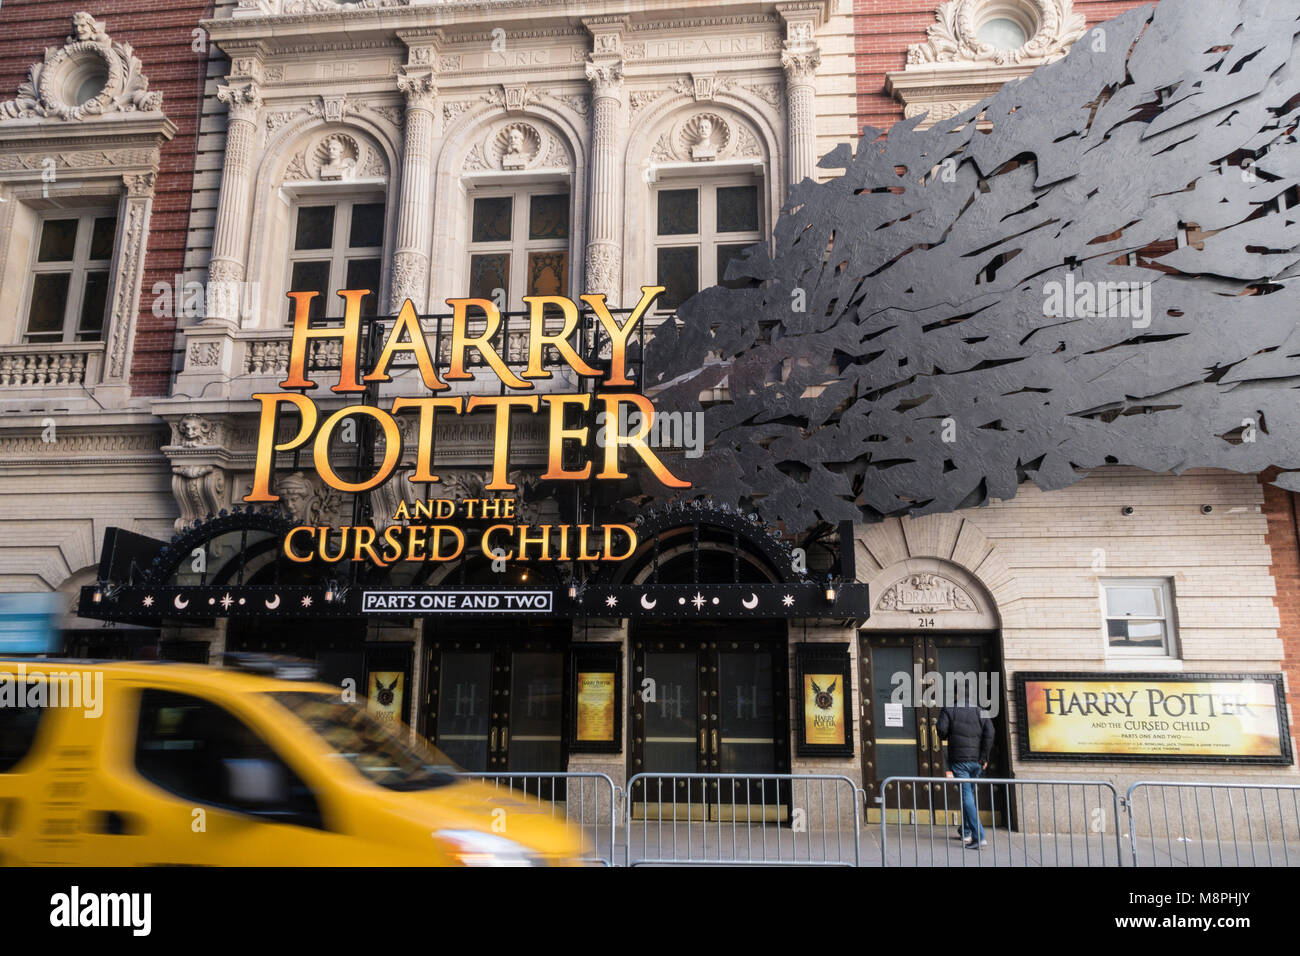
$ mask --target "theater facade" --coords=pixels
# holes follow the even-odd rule
[[[954,104],[1064,51],[1082,32],[1071,14],[1037,60],[956,62],[947,72],[907,47],[926,45],[931,10],[901,34],[888,71],[867,60],[869,21],[846,0],[686,3],[461,3],[224,0],[196,27],[208,40],[183,209],[183,261],[164,274],[145,251],[176,127],[168,102],[124,92],[101,114],[63,117],[48,109],[0,121],[0,174],[11,236],[0,295],[7,304],[0,476],[8,534],[0,545],[0,590],[61,592],[70,601],[65,631],[71,653],[220,663],[225,652],[269,652],[314,660],[324,680],[353,687],[372,710],[405,721],[473,771],[603,771],[619,784],[638,772],[831,773],[852,777],[874,802],[886,776],[941,773],[936,701],[926,689],[968,677],[998,727],[992,771],[1005,776],[1295,778],[1278,582],[1278,507],[1257,477],[1205,469],[1174,476],[1111,466],[1059,491],[1022,487],[1014,499],[945,514],[790,532],[704,498],[686,505],[645,499],[635,477],[602,480],[598,430],[618,423],[594,418],[603,393],[648,397],[637,344],[694,292],[727,281],[728,262],[769,235],[793,182],[837,175],[818,162],[888,100],[898,119],[918,102]],[[463,406],[425,419],[412,404],[403,414],[342,417],[324,443],[293,445],[303,412],[283,405],[266,425],[264,396],[291,393],[295,291],[318,332],[301,357],[321,422],[353,403],[385,411],[435,395],[414,352],[354,396],[330,391],[345,370],[346,288],[372,290],[357,306],[362,372],[374,371],[403,302],[417,310],[432,373]],[[1189,725],[1156,743],[1088,739],[1069,723],[1119,681],[1165,713],[1128,719],[1190,721],[1200,693],[1259,710],[1258,732],[1245,741]],[[587,395],[555,424],[522,408],[498,415],[506,377],[531,367],[530,335],[560,330],[566,315],[550,310],[531,326],[530,296],[574,301],[576,353],[599,374],[582,375],[553,344],[544,349],[536,396]],[[422,539],[414,560],[326,560],[342,539],[294,529],[393,528],[414,522],[458,529]],[[663,287],[629,344],[626,383],[612,383],[613,352],[586,294],[601,294],[617,323],[635,314],[645,287]],[[47,38],[56,60],[76,64],[115,33],[111,16]],[[120,144],[122,169],[73,159],[47,184],[30,143],[45,138],[88,156]],[[664,462],[699,453],[691,420],[672,421],[646,441]],[[57,319],[32,312],[34,283],[64,273],[74,294]],[[555,429],[591,429],[587,458],[563,444],[558,471],[594,466],[589,480],[554,480]],[[501,320],[457,325],[454,297],[491,300]],[[122,52],[104,54],[128,78],[164,67]],[[974,4],[985,15],[1023,6],[1030,26],[1042,3]],[[252,501],[268,440],[270,499]],[[46,232],[68,244],[67,258],[45,261]],[[391,480],[360,487],[393,454]]]

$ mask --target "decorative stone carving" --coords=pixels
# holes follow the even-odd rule
[[[283,0],[281,14],[297,14],[323,12],[331,12],[404,6],[408,6],[411,0],[354,0],[350,3],[345,0]]]
[[[491,142],[494,157],[500,162],[501,168],[508,170],[521,169],[529,165],[540,154],[542,138],[536,128],[526,123],[513,123],[498,132]]]
[[[174,424],[173,444],[189,448],[213,445],[216,432],[216,427],[215,423],[197,414],[187,414]]]
[[[344,134],[334,134],[325,138],[317,148],[317,161],[320,165],[320,179],[324,181],[335,181],[350,178],[355,170],[360,153],[360,147],[353,138]]]
[[[219,364],[221,356],[221,348],[220,343],[212,341],[194,342],[190,344],[187,357],[188,366],[194,368],[213,368]]]
[[[145,243],[145,232],[151,204],[150,193],[128,199],[125,223],[121,231],[122,243],[117,264],[118,283],[110,320],[113,328],[109,357],[108,379],[121,379],[126,375],[127,354],[134,327],[143,273],[143,251]]]
[[[976,603],[967,591],[955,582],[944,576],[934,573],[919,573],[905,577],[884,591],[876,604],[876,611],[897,611],[926,614],[953,611],[979,611]]]
[[[279,496],[281,510],[292,520],[300,524],[322,525],[335,523],[332,519],[342,514],[345,503],[341,493],[317,483],[299,470],[279,479],[275,484],[274,493]]]
[[[684,149],[688,151],[692,160],[701,161],[713,160],[730,145],[732,134],[730,125],[719,115],[712,113],[701,113],[693,116],[680,128],[679,137]]]
[[[174,525],[174,530],[179,531],[193,522],[218,513],[226,504],[226,476],[224,471],[210,464],[178,465],[172,467],[172,489],[180,514]]]
[[[405,96],[408,109],[421,109],[432,110],[436,102],[438,92],[434,75],[430,73],[422,74],[405,74],[397,77],[397,87]]]
[[[245,121],[251,123],[256,122],[257,113],[263,103],[257,84],[248,83],[241,86],[219,86],[217,90],[217,99],[228,106],[228,117],[231,122]]]
[[[1061,57],[1086,30],[1086,17],[1072,10],[1072,0],[1014,0],[1037,28],[1022,46],[1012,50],[996,47],[979,40],[978,31],[982,20],[1001,12],[994,0],[946,0],[936,9],[935,22],[927,30],[927,41],[908,47],[908,65],[943,63],[972,63],[989,62],[1001,65],[1031,61],[1044,62]]]
[[[594,97],[618,97],[621,93],[624,76],[624,69],[623,62],[619,60],[608,62],[599,62],[589,59],[585,68],[585,75],[592,85]]]
[[[321,181],[330,182],[346,181],[358,177],[369,179],[386,177],[388,173],[387,159],[378,147],[359,134],[335,130],[325,132],[310,140],[292,156],[286,165],[283,182]]]
[[[762,157],[765,153],[758,135],[740,115],[721,109],[691,113],[670,122],[665,131],[660,134],[650,152],[650,159],[652,163],[705,162],[740,157]]]
[[[130,45],[113,41],[106,31],[105,24],[84,11],[72,15],[72,30],[63,47],[47,47],[43,62],[30,66],[27,81],[20,85],[16,99],[0,103],[0,121],[41,117],[76,120],[114,112],[160,112],[162,104],[162,92],[150,92],[140,60],[134,56]]]

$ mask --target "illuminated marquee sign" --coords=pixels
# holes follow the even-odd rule
[[[366,493],[390,480],[402,459],[402,438],[396,415],[406,411],[418,414],[416,465],[408,481],[432,486],[440,482],[432,467],[435,421],[489,410],[494,420],[491,475],[486,492],[517,491],[509,476],[511,414],[546,416],[547,468],[539,477],[544,481],[626,480],[619,454],[628,449],[666,488],[692,487],[672,473],[646,441],[654,426],[655,409],[648,397],[626,390],[637,384],[627,375],[627,343],[664,287],[646,287],[628,318],[620,325],[605,304],[605,295],[581,295],[597,321],[596,355],[608,350],[607,369],[593,368],[579,353],[572,341],[579,322],[579,304],[564,296],[525,296],[529,311],[525,368],[518,375],[497,352],[502,315],[493,301],[479,298],[447,299],[452,311],[449,364],[441,377],[428,338],[409,299],[388,331],[373,367],[362,375],[361,301],[370,290],[344,290],[345,310],[342,327],[312,328],[309,322],[310,303],[318,292],[294,292],[294,325],[286,379],[278,384],[283,392],[254,394],[261,406],[253,483],[245,502],[272,503],[281,500],[270,489],[276,453],[296,450],[310,443],[315,467],[325,485],[348,494]],[[636,552],[636,534],[629,525],[543,525],[536,529],[514,522],[515,500],[504,497],[461,500],[438,498],[400,506],[383,532],[367,525],[338,528],[299,526],[284,537],[284,555],[294,562],[364,561],[383,568],[397,561],[452,561],[474,545],[485,555],[506,560],[567,561],[618,561]],[[429,395],[394,399],[388,411],[366,403],[349,404],[325,416],[305,393],[318,387],[306,374],[311,346],[326,339],[340,343],[340,381],[329,390],[341,395],[364,394],[391,380],[390,371],[399,355],[414,362]],[[345,420],[370,418],[383,438],[383,455],[369,476],[342,477],[330,456],[331,439]],[[536,381],[553,378],[543,359],[553,354],[580,378],[598,380],[595,391],[535,394]],[[442,396],[454,383],[477,378],[466,366],[475,352],[502,385],[505,395]],[[566,410],[603,411],[610,424],[597,450],[590,426],[566,427]],[[276,441],[280,413],[288,408],[298,413],[298,429],[284,441]],[[574,442],[585,450],[581,467],[566,467],[564,453]],[[493,522],[468,543],[461,523]],[[560,329],[546,332],[545,320],[558,312],[564,317]]]

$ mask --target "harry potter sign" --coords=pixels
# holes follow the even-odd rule
[[[1021,757],[1043,759],[1107,759],[1248,762],[1290,764],[1291,754],[1280,675],[1182,674],[1080,674],[1024,673],[1016,675]]]

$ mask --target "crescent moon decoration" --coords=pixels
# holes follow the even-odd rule
[[[279,607],[280,603],[280,597],[278,593],[274,595],[272,600],[265,600],[264,602],[266,609],[273,610]]]
[[[754,609],[757,605],[759,601],[757,594],[755,592],[751,592],[750,598],[742,600],[742,606],[748,609]]]
[[[185,609],[190,603],[188,600],[184,601],[181,600],[181,595],[177,594],[173,600],[173,604],[176,609],[181,610]]]
[[[657,600],[650,601],[644,593],[640,599],[641,606],[647,610],[651,610],[657,605]]]

